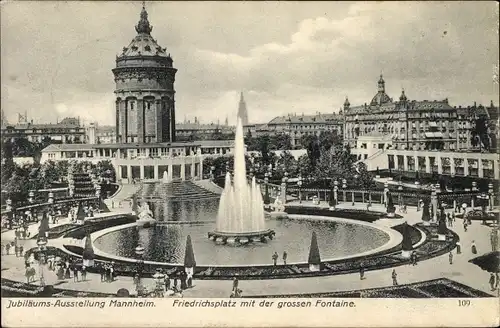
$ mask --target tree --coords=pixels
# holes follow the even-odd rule
[[[8,182],[15,170],[15,165],[13,159],[13,155],[12,144],[10,140],[6,140],[6,141],[2,143],[1,170],[1,181],[2,189]]]
[[[490,149],[491,141],[489,134],[489,123],[486,117],[479,117],[473,121],[473,127],[471,130],[471,143],[473,147],[479,147],[480,151],[482,149],[488,150]]]
[[[60,175],[57,168],[56,163],[53,161],[49,160],[44,163],[41,167],[40,174],[39,179],[40,177],[41,185],[45,188],[51,188],[52,184],[52,182],[58,181],[60,179]]]
[[[114,167],[111,161],[109,160],[100,160],[96,165],[97,176],[104,178],[109,179],[110,182],[115,182],[116,180],[116,172]]]
[[[17,138],[13,141],[12,145],[13,155],[15,157],[32,157],[34,154],[36,148],[35,145],[25,138]]]
[[[269,145],[270,139],[268,135],[264,135],[259,137],[257,141],[258,145],[258,150],[260,151],[263,164],[268,165],[270,164],[270,156]]]
[[[312,168],[310,162],[310,161],[307,155],[303,155],[299,157],[297,165],[298,165],[298,172],[302,177],[306,177],[310,176],[312,172]]]
[[[288,150],[292,148],[291,141],[291,137],[287,134],[281,133],[283,134],[278,134],[271,137],[270,140],[270,149],[277,150]]]
[[[339,136],[336,132],[330,131],[322,131],[319,137],[319,142],[321,151],[329,151],[332,146],[335,146],[342,145],[343,141],[341,136]]]
[[[310,163],[313,168],[315,168],[318,161],[320,159],[321,153],[320,145],[317,136],[313,135],[306,135],[301,138],[301,143],[303,147],[307,149],[308,156]]]

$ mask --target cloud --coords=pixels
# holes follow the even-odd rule
[[[205,121],[224,120],[226,116],[235,121],[240,89],[245,91],[251,121],[265,122],[278,115],[293,111],[311,113],[318,111],[329,112],[338,110],[347,94],[353,105],[370,101],[375,92],[378,75],[383,71],[389,96],[397,98],[403,86],[409,97],[415,99],[449,98],[453,104],[467,105],[476,101],[488,104],[491,98],[498,104],[498,87],[492,82],[493,68],[498,62],[498,16],[491,3],[435,2],[284,3],[250,2],[184,3],[180,2],[158,3],[147,4],[153,29],[153,37],[172,54],[178,72],[176,76],[176,104],[179,118],[196,116]],[[57,103],[66,106],[68,115],[76,114],[110,124],[114,123],[114,84],[112,71],[116,54],[135,36],[134,25],[138,22],[139,4],[132,2],[77,3],[65,2],[33,3],[5,3],[1,13],[2,53],[2,107],[10,119],[19,111],[28,110],[30,116],[55,121]]]

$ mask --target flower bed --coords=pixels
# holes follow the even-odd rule
[[[422,238],[422,236],[419,230],[414,227],[410,225],[408,226],[409,230],[410,238],[412,242],[412,245],[414,245],[418,243]],[[403,230],[404,224],[399,224],[401,225],[394,226],[391,228],[402,234],[403,232]]]
[[[285,212],[289,214],[309,215],[322,216],[343,218],[363,221],[368,222],[373,222],[386,216],[386,213],[382,212],[362,210],[360,209],[347,209],[339,208],[332,210],[327,209],[329,208],[323,208],[303,206],[285,206]]]
[[[64,234],[64,237],[69,238],[83,239],[87,234],[87,233],[91,233],[111,227],[122,225],[135,222],[136,220],[135,216],[125,214],[118,217],[114,216],[98,218],[86,218],[83,225],[80,225],[70,230]]]
[[[50,228],[48,238],[51,239],[58,238],[60,237],[67,232],[77,227],[79,227],[79,225],[75,224],[63,224],[52,228]],[[32,239],[36,239],[38,236],[38,234],[35,234],[32,238]]]
[[[25,283],[17,282],[7,279],[1,278],[1,285],[2,297],[115,297],[115,294],[92,292],[85,292],[74,290],[70,290],[55,288],[50,285],[43,287],[29,284]]]
[[[313,293],[297,294],[277,295],[241,296],[244,298],[288,298],[292,297],[307,298],[424,298],[447,297],[469,297],[481,298],[494,296],[467,286],[446,278],[442,278],[404,285],[349,291],[333,292]]]

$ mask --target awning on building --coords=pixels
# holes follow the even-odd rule
[[[428,138],[443,138],[443,136],[442,132],[425,132],[425,137]]]

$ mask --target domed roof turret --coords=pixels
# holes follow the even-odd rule
[[[143,7],[140,15],[140,19],[138,23],[135,27],[137,34],[128,46],[123,48],[122,53],[117,58],[117,62],[128,57],[163,57],[171,60],[170,55],[167,51],[167,49],[160,46],[150,34],[153,28],[150,24],[148,18],[148,14],[143,4]]]
[[[370,104],[370,105],[375,106],[380,105],[391,102],[391,98],[385,93],[385,82],[383,78],[382,73],[378,82],[378,92],[373,98]]]

